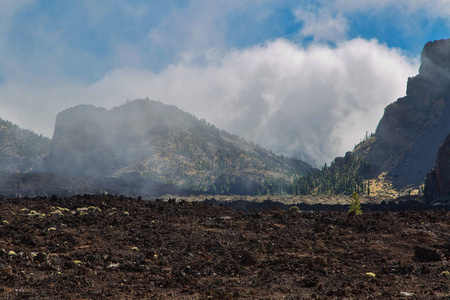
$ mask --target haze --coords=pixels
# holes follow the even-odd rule
[[[52,137],[56,114],[65,109],[80,104],[89,104],[109,108],[123,104],[127,99],[148,98],[175,105],[228,131],[238,134],[278,153],[298,157],[318,167],[351,149],[368,132],[374,131],[386,105],[405,95],[407,78],[418,73],[420,50],[427,41],[449,37],[450,4],[446,1],[343,1],[267,1],[245,0],[211,1],[206,0],[172,1],[78,0],[74,1],[0,0],[0,117],[37,132]]]

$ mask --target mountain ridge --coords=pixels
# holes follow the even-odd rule
[[[237,136],[226,132],[175,107],[147,99],[137,99],[109,110],[88,105],[77,106],[66,110],[58,114],[46,167],[50,171],[69,175],[119,177],[124,174],[134,173],[144,178],[151,178],[161,182],[181,185],[186,187],[204,190],[221,185],[220,181],[223,174],[229,175],[232,180],[240,178],[248,181],[249,185],[256,183],[262,188],[266,180],[278,179],[291,180],[296,176],[304,174],[313,169],[310,165],[297,159],[277,155]]]

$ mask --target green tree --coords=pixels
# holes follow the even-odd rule
[[[350,214],[361,215],[362,215],[361,204],[360,206],[359,196],[355,191],[352,195],[350,206],[348,211]]]

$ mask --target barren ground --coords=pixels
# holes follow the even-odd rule
[[[111,196],[79,196],[66,198],[4,199],[0,201],[0,299],[244,299],[395,299],[399,298],[420,299],[450,299],[450,215],[448,211],[364,212],[362,216],[351,216],[344,212],[290,212],[279,210],[243,212],[199,202],[147,201]]]

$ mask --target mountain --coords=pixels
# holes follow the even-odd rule
[[[228,133],[175,107],[146,99],[141,99],[128,102],[110,110],[87,105],[81,105],[65,110],[57,115],[54,133],[48,158],[44,161],[48,171],[70,175],[100,177],[119,177],[132,174],[139,177],[153,179],[160,182],[181,185],[193,189],[215,192],[229,192],[247,185],[248,189],[241,189],[240,193],[262,189],[270,182],[278,180],[291,181],[295,176],[304,174],[313,169],[310,165],[297,159],[277,155],[239,137]]]
[[[408,79],[406,96],[387,106],[374,136],[360,144],[353,152],[363,160],[370,162],[371,168],[369,176],[376,176],[385,173],[396,189],[403,189],[418,186],[422,184],[426,175],[433,167],[436,160],[438,149],[450,131],[450,39],[426,43],[421,55],[421,64],[418,75]]]
[[[50,139],[37,134],[29,130],[22,129],[18,126],[6,120],[0,119],[0,172],[20,173],[34,171],[40,168],[43,158],[48,154],[50,143]]]

